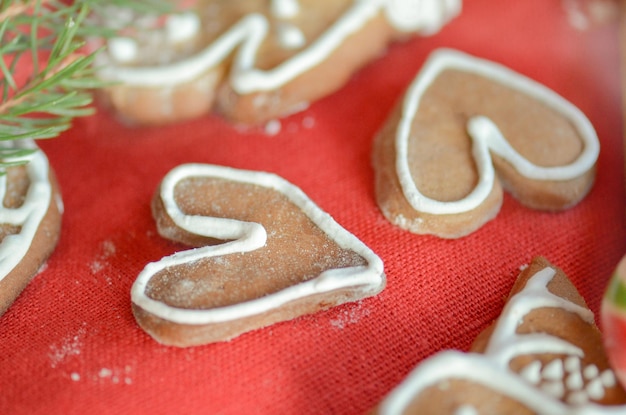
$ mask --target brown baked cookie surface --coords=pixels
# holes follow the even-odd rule
[[[0,176],[0,199],[2,203],[0,207],[0,316],[4,313],[38,272],[56,246],[60,233],[62,210],[63,210],[59,188],[45,154],[30,142],[15,144],[18,148],[24,147],[37,150],[29,158],[29,162],[25,165],[7,168],[6,175]]]
[[[520,274],[500,317],[476,339],[469,353],[444,351],[425,360],[394,390],[390,393],[375,411],[381,414],[557,414],[609,414],[626,413],[626,393],[618,383],[607,359],[599,330],[594,321],[594,316],[563,271],[549,263],[545,258],[537,257]]]
[[[179,346],[188,346],[227,340],[251,330],[351,301],[377,294],[386,285],[381,260],[355,237],[340,226],[294,186],[274,175],[240,170],[217,166],[192,164],[179,166],[167,175],[153,201],[153,210],[161,236],[198,248],[179,252],[147,266],[138,278],[132,290],[133,310],[139,325],[159,342]]]
[[[391,41],[417,33],[433,33],[460,11],[460,0],[442,2],[434,0],[199,0],[186,12],[160,18],[143,15],[128,15],[125,19],[161,28],[125,34],[108,42],[108,50],[101,58],[101,77],[120,82],[104,91],[103,100],[127,121],[144,124],[160,124],[195,117],[215,108],[231,120],[244,123],[260,123],[305,109],[310,103],[339,89],[355,71],[381,54]],[[115,22],[116,13],[107,18]]]
[[[497,215],[502,202],[502,189],[508,191],[523,204],[531,208],[550,211],[566,209],[578,203],[590,190],[595,177],[595,164],[599,150],[599,143],[593,127],[579,110],[550,90],[502,66],[451,50],[439,50],[432,54],[402,100],[375,139],[373,157],[377,201],[384,215],[397,226],[419,234],[432,234],[446,238],[457,238],[473,232]]]

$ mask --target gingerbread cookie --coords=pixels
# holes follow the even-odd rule
[[[138,324],[160,343],[183,347],[227,340],[254,329],[377,294],[385,285],[382,262],[371,250],[322,211],[298,188],[273,174],[247,171],[212,165],[190,164],[178,166],[165,176],[153,201],[153,211],[161,236],[198,248],[179,252],[146,266],[132,287],[132,307]]]
[[[140,31],[132,35],[111,39],[98,64],[101,78],[120,83],[104,90],[104,96],[109,105],[125,119],[137,123],[157,124],[195,117],[216,108],[232,120],[245,123],[260,123],[304,109],[312,102],[339,89],[357,69],[380,55],[391,41],[416,33],[432,34],[460,11],[461,0],[198,0],[186,12],[166,17],[159,30]],[[156,25],[157,17],[129,15],[109,17],[113,21],[138,21],[145,26]]]
[[[602,324],[607,352],[615,370],[617,377],[626,388],[626,257],[624,257],[618,265],[611,279],[607,290],[604,296],[602,304]]]
[[[375,140],[373,158],[377,202],[385,217],[397,226],[418,234],[431,234],[446,238],[457,238],[471,233],[496,216],[502,203],[502,187],[523,204],[531,208],[550,211],[566,209],[576,204],[589,192],[595,178],[595,165],[599,152],[599,143],[592,124],[576,107],[549,89],[500,65],[451,50],[439,50],[432,54]]]
[[[45,262],[56,246],[60,232],[61,218],[63,209],[58,186],[45,154],[30,141],[1,143],[4,150],[13,149],[17,151],[28,149],[37,151],[27,156],[28,164],[8,168],[5,175],[0,176],[0,194],[2,202],[0,206],[0,316],[4,313],[23,290]]]
[[[451,351],[440,352],[424,361],[395,389],[384,400],[376,412],[382,414],[543,414],[549,415],[584,414],[611,414],[626,413],[626,393],[617,382],[603,349],[601,334],[594,322],[594,316],[566,275],[540,256],[521,272],[499,319],[476,339],[470,353]]]

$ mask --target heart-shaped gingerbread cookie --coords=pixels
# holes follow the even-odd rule
[[[137,279],[132,288],[133,311],[140,326],[158,341],[168,345],[189,346],[227,340],[248,331],[376,294],[385,286],[382,261],[358,239],[339,225],[311,201],[300,189],[274,174],[241,170],[213,165],[187,164],[173,169],[164,179],[153,201],[153,211],[161,235],[197,248],[179,252],[147,266]]]
[[[552,211],[561,210],[575,205],[589,192],[595,177],[595,165],[599,152],[599,143],[593,127],[581,111],[551,90],[503,66],[456,51],[443,49],[432,54],[375,140],[373,162],[376,172],[375,184],[377,201],[384,215],[397,226],[419,234],[431,234],[446,238],[457,238],[471,233],[496,216],[502,206],[502,187],[529,208]]]

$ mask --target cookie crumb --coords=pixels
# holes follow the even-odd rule
[[[278,134],[281,130],[282,126],[279,120],[270,120],[265,126],[264,132],[268,135],[273,136]]]
[[[302,121],[302,123],[303,127],[308,129],[312,128],[315,124],[315,120],[313,117],[309,116],[305,116]]]
[[[96,274],[103,270],[107,264],[106,260],[113,256],[116,252],[116,247],[114,243],[110,240],[106,240],[102,243],[100,252],[94,261],[90,264],[90,268],[92,272],[92,274]]]
[[[583,31],[588,30],[594,27],[603,25],[616,20],[619,15],[619,3],[613,0],[562,0],[562,6],[565,11],[569,24],[575,29]]]
[[[111,377],[111,376],[113,373],[111,369],[105,368],[103,368],[99,371],[98,375],[100,378],[104,378]]]
[[[362,317],[364,317],[370,314],[370,310],[367,309],[363,310],[362,307],[362,303],[358,302],[356,307],[352,307],[348,309],[344,310],[340,312],[337,318],[330,321],[331,325],[336,328],[341,329],[345,328],[348,325],[358,323]]]
[[[51,362],[51,366],[55,368],[66,359],[72,356],[80,355],[82,343],[82,339],[85,334],[84,328],[80,328],[76,335],[65,338],[60,344],[54,344],[50,346],[50,350],[49,357]]]

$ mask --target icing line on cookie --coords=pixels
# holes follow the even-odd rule
[[[540,414],[552,415],[579,414],[604,414],[623,413],[625,406],[614,412],[605,412],[605,407],[590,403],[574,408],[566,405],[527,383],[520,374],[516,374],[509,369],[510,361],[518,356],[530,354],[562,354],[580,358],[585,355],[580,348],[557,337],[547,334],[516,334],[517,327],[523,322],[524,317],[534,310],[542,308],[560,308],[575,314],[589,324],[594,322],[593,313],[589,310],[550,292],[547,286],[557,272],[552,268],[546,267],[536,273],[526,282],[526,286],[509,300],[496,324],[484,354],[449,351],[441,352],[423,362],[386,398],[381,407],[381,414],[401,414],[415,396],[424,389],[446,379],[463,379],[476,382],[517,400]],[[566,365],[572,369],[571,358]],[[580,360],[577,360],[578,368],[580,372]]]
[[[504,371],[500,367],[483,355],[475,353],[464,353],[450,350],[439,353],[421,363],[399,386],[390,393],[380,406],[380,415],[401,415],[417,393],[442,381],[450,379],[461,379],[478,382],[521,403],[539,415],[616,415],[623,414],[626,408],[622,406],[606,406],[590,403],[579,406],[568,405],[544,393],[512,372]]]
[[[147,265],[137,278],[131,290],[131,300],[139,307],[163,319],[183,324],[205,324],[232,320],[262,313],[303,297],[351,287],[362,287],[365,293],[378,289],[384,284],[383,264],[381,259],[357,238],[334,221],[332,217],[324,212],[297,187],[276,175],[269,173],[240,170],[221,166],[198,164],[186,164],[173,169],[162,181],[161,196],[167,212],[178,227],[195,234],[223,239],[238,239],[219,245],[202,247],[179,252]],[[365,259],[368,265],[326,270],[315,278],[259,298],[233,305],[204,310],[197,310],[178,308],[148,297],[145,291],[149,280],[158,272],[168,267],[192,262],[199,259],[241,252],[248,252],[265,246],[266,232],[261,224],[228,219],[186,215],[179,208],[174,199],[174,188],[179,181],[190,177],[212,177],[257,185],[276,190],[284,195],[307,215],[316,225],[342,248],[352,250]]]
[[[579,348],[553,336],[542,334],[533,334],[517,335],[516,331],[521,320],[533,310],[541,308],[560,308],[577,315],[588,324],[594,324],[594,313],[587,309],[551,293],[547,288],[549,283],[557,272],[551,268],[545,268],[535,274],[526,284],[523,290],[513,296],[506,304],[493,332],[485,353],[491,356],[499,362],[501,366],[505,366],[512,358],[523,354],[542,353],[568,354],[569,355],[582,356],[582,352]]]
[[[280,87],[324,60],[349,36],[360,29],[369,21],[377,16],[381,10],[385,10],[387,17],[398,15],[394,10],[407,8],[409,4],[415,4],[415,0],[355,0],[352,6],[326,31],[306,48],[273,69],[265,71],[256,68],[256,54],[262,41],[267,35],[269,24],[266,17],[261,14],[251,14],[246,16],[196,55],[181,61],[162,66],[146,67],[120,67],[108,62],[99,61],[99,75],[103,78],[120,81],[126,84],[138,86],[159,86],[176,84],[191,81],[222,61],[238,47],[230,77],[230,81],[235,91],[242,94],[275,89]],[[416,16],[417,21],[413,22],[410,26],[417,30],[423,26],[431,32],[456,15],[460,9],[460,0],[446,0],[451,9],[441,9],[441,16]],[[416,0],[421,3],[428,2],[437,2],[441,0]],[[395,24],[394,19],[390,19],[391,24]],[[409,25],[403,21],[402,26]]]
[[[30,139],[15,143],[3,143],[3,146],[9,145],[21,148],[37,149],[37,151],[28,157],[29,162],[25,166],[30,183],[23,204],[16,208],[7,208],[0,202],[0,216],[2,223],[20,226],[20,233],[7,235],[0,244],[0,281],[6,277],[23,259],[30,247],[40,225],[47,212],[52,199],[52,186],[49,180],[49,164],[45,155]],[[7,189],[7,176],[5,175],[0,178],[0,201],[4,199]]]
[[[599,153],[599,143],[595,130],[585,115],[575,106],[548,88],[501,65],[452,50],[442,49],[433,53],[409,88],[403,104],[403,112],[396,134],[396,172],[406,199],[416,211],[434,214],[455,214],[469,211],[479,206],[487,197],[491,191],[495,178],[495,172],[491,159],[490,150],[504,158],[521,174],[529,179],[540,180],[568,180],[579,176],[594,166]],[[444,202],[429,198],[420,193],[412,177],[408,157],[408,146],[412,122],[419,109],[421,98],[440,73],[447,69],[455,69],[483,76],[513,89],[523,92],[553,109],[568,119],[579,133],[584,145],[584,149],[577,159],[568,165],[551,167],[543,167],[535,165],[515,151],[494,123],[486,116],[473,117],[468,123],[467,128],[472,141],[472,152],[475,159],[479,177],[477,185],[465,198],[456,201]]]

